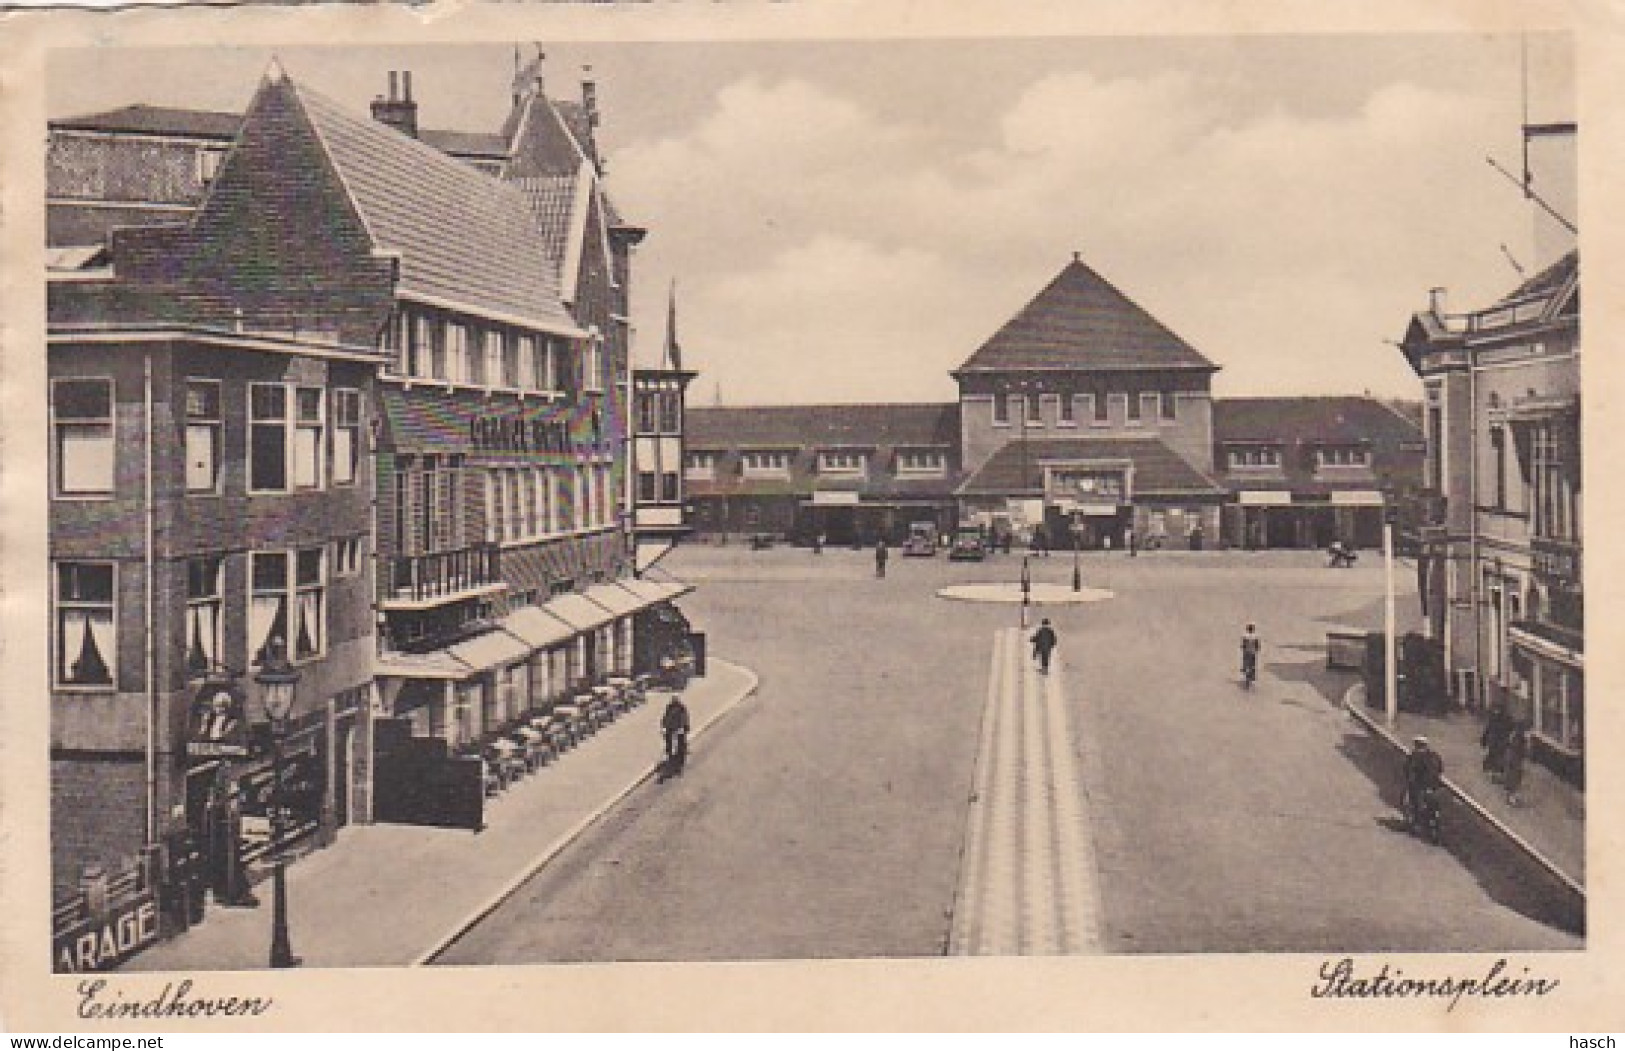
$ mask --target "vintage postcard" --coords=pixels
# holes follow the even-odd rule
[[[1618,29],[1582,5],[1412,5],[1319,19],[1279,6],[958,5],[920,14],[792,4],[54,13],[7,26],[5,111],[5,1014],[12,1029],[1599,1029],[1619,995],[1615,741],[1609,413],[1619,375],[1580,348],[1614,338],[1618,282],[1595,279],[1581,309],[1581,267],[1610,274]]]

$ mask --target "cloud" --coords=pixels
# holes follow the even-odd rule
[[[1037,77],[966,149],[925,126],[881,119],[860,100],[805,81],[744,80],[722,90],[707,117],[683,133],[626,149],[615,161],[618,192],[654,230],[646,262],[680,271],[693,307],[685,338],[695,365],[752,400],[901,400],[952,395],[943,372],[964,359],[1078,250],[1091,265],[1225,369],[1220,388],[1234,394],[1372,388],[1384,393],[1412,393],[1415,382],[1382,339],[1397,336],[1431,285],[1450,284],[1456,303],[1482,304],[1516,282],[1498,246],[1522,250],[1531,220],[1514,190],[1498,185],[1482,159],[1506,116],[1481,99],[1400,83],[1375,90],[1357,107],[1337,112],[1300,113],[1288,97],[1266,106],[1227,104],[1227,87],[1180,72],[1109,78],[1076,70]]]

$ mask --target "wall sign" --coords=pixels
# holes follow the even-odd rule
[[[128,901],[112,907],[103,919],[88,919],[53,936],[53,958],[56,972],[73,973],[104,970],[114,967],[159,940],[159,916],[154,894],[149,889]]]
[[[244,695],[233,681],[211,680],[204,683],[195,696],[188,725],[189,733],[186,748],[187,756],[196,759],[215,759],[223,757],[241,757],[249,755]]]

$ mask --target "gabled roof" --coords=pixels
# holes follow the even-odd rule
[[[1089,438],[1012,441],[1001,447],[981,468],[957,489],[958,496],[991,496],[1041,492],[1046,463],[1081,460],[1131,460],[1134,467],[1132,484],[1134,495],[1183,496],[1221,496],[1227,491],[1217,482],[1158,439],[1147,437],[1099,437]]]
[[[418,134],[421,140],[441,151],[456,156],[499,160],[505,158],[507,153],[507,144],[503,136],[493,133],[437,129],[420,129]]]
[[[1562,257],[1523,283],[1519,287],[1497,302],[1497,306],[1528,300],[1557,293],[1578,274],[1578,250],[1571,250]]]
[[[736,407],[688,407],[685,416],[685,442],[690,449],[759,448],[889,447],[898,448],[946,446],[956,451],[960,440],[959,404],[913,403]]]
[[[1394,446],[1423,440],[1419,425],[1396,408],[1376,399],[1359,396],[1334,396],[1326,397],[1270,397],[1214,399],[1212,403],[1214,441],[1218,444],[1237,443],[1325,444],[1348,445],[1363,443]]]
[[[228,141],[235,136],[243,120],[242,114],[224,112],[134,104],[107,111],[49,121],[52,130],[74,130],[181,137]]]
[[[541,233],[523,193],[375,120],[351,115],[331,100],[285,77],[269,76],[248,112],[250,124],[269,96],[285,92],[303,109],[368,231],[376,251],[400,255],[399,294],[568,334],[580,332],[561,302],[556,274],[541,248]]]
[[[537,219],[548,260],[557,274],[562,274],[574,216],[576,192],[576,175],[537,175],[508,180],[523,193]]]
[[[1076,257],[1053,281],[974,353],[956,372],[960,373],[1015,370],[1214,369],[1218,368]]]

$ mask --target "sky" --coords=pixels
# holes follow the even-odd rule
[[[1354,393],[1417,398],[1420,385],[1392,344],[1433,287],[1446,287],[1451,310],[1475,309],[1512,290],[1531,261],[1532,207],[1486,157],[1518,171],[1524,98],[1518,37],[1441,35],[1186,37],[542,45],[549,95],[577,99],[585,65],[598,86],[609,190],[623,215],[650,230],[634,261],[633,313],[639,359],[658,355],[673,281],[685,364],[699,372],[693,404],[953,400],[950,374],[1068,263],[1074,253],[1217,365],[1217,396]],[[48,113],[63,117],[135,102],[241,111],[274,53],[291,75],[359,113],[385,88],[388,70],[411,69],[423,127],[495,131],[509,106],[515,46],[59,51],[49,68]],[[1538,36],[1528,42],[1531,121],[1575,119],[1567,42]]]

